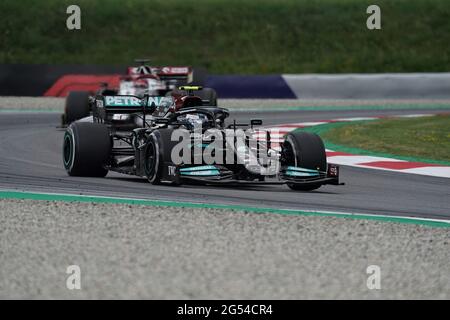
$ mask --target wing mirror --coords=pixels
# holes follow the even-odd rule
[[[163,125],[168,125],[170,121],[170,119],[166,118],[158,118],[154,120],[155,125],[156,124]]]
[[[263,121],[259,119],[252,119],[250,122],[251,128],[253,128],[255,126],[261,126],[263,123]]]

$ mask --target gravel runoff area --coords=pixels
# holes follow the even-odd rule
[[[218,99],[218,105],[232,109],[235,108],[265,108],[288,107],[315,106],[337,106],[364,106],[375,105],[379,106],[392,105],[426,105],[431,104],[437,106],[442,105],[449,106],[450,100],[431,100],[427,99],[419,100],[357,100],[353,99],[343,100],[317,100],[295,99]],[[5,110],[38,110],[63,111],[64,108],[65,98],[47,97],[0,97],[0,111]]]
[[[403,224],[340,218],[293,216],[210,209],[140,206],[117,204],[54,202],[27,200],[4,200],[0,201],[0,298],[89,299],[97,298],[202,299],[372,299],[386,298],[401,299],[419,298],[450,299],[450,229]],[[81,290],[66,289],[66,268],[70,265],[79,265],[81,272]],[[368,276],[366,270],[369,265],[379,265],[381,273],[381,289],[368,289],[366,283]]]

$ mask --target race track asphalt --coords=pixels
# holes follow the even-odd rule
[[[267,214],[205,208],[165,207],[102,203],[0,199],[0,299],[131,299],[380,299],[415,299],[419,298],[450,299],[449,247],[449,229],[410,224],[316,216]],[[346,186],[327,186],[310,193],[293,192],[285,186],[270,186],[238,189],[234,188],[190,186],[153,186],[144,179],[111,173],[105,178],[70,178],[63,169],[61,156],[63,129],[59,128],[59,113],[23,112],[0,112],[0,189],[112,196],[194,202],[249,205],[257,207],[286,208],[443,218],[450,218],[450,179],[357,168],[343,167],[341,173]],[[240,121],[256,118],[264,119],[266,125],[350,117],[439,112],[443,109],[415,110],[309,111],[231,113]],[[67,266],[76,264],[81,269],[81,290],[67,290]],[[369,290],[366,284],[368,275],[365,268],[376,264],[381,270],[381,290]],[[26,108],[29,101],[23,100]]]
[[[199,186],[153,186],[142,178],[111,173],[105,178],[80,178],[67,176],[62,166],[61,151],[63,129],[58,128],[60,118],[58,113],[35,113],[22,112],[18,113],[0,113],[0,188],[32,191],[85,194],[196,202],[202,203],[241,204],[264,207],[317,210],[436,218],[450,218],[450,186],[449,179],[376,170],[346,167],[341,168],[341,181],[345,182],[346,186],[325,186],[314,192],[294,192],[285,186],[263,186],[242,188]],[[265,125],[350,117],[429,113],[440,113],[443,109],[414,109],[397,110],[336,110],[320,111],[232,112],[230,118],[235,118],[239,121],[247,121],[251,118],[263,119]]]

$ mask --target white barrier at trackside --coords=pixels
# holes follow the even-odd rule
[[[450,73],[387,73],[385,74],[305,74],[299,75],[289,74],[283,75],[284,80],[297,97],[303,99],[445,99],[450,98]]]

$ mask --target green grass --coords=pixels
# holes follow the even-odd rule
[[[437,161],[450,162],[450,115],[440,115],[431,117],[394,119],[386,119],[374,121],[366,121],[353,124],[338,125],[322,133],[321,136],[326,142],[350,148],[356,148],[385,154],[389,154],[407,157],[417,157],[421,159],[428,159]]]
[[[366,7],[374,2],[370,0],[162,0],[39,0],[1,0],[0,5],[2,16],[0,23],[0,63],[103,64],[129,64],[135,57],[151,57],[156,64],[187,64],[207,67],[211,73],[225,74],[229,73],[246,74],[328,72],[332,73],[353,72],[403,72],[450,71],[450,0],[376,0],[382,11],[382,31],[369,31],[366,27]],[[66,26],[66,7],[76,2],[82,8],[82,31],[67,31]]]

